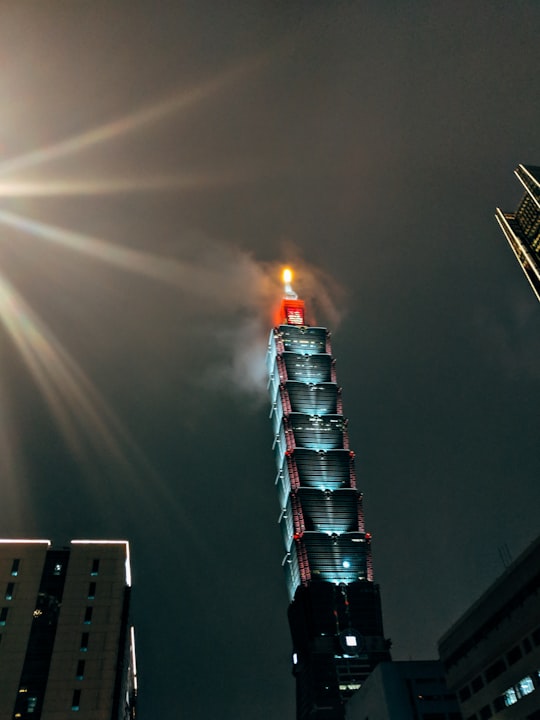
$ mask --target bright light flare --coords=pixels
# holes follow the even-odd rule
[[[293,299],[297,299],[298,297],[294,291],[291,284],[293,277],[293,271],[289,267],[285,267],[282,272],[282,279],[284,286],[284,294],[286,298]]]
[[[0,270],[0,322],[38,388],[71,453],[92,481],[92,493],[101,499],[118,490],[118,498],[125,489],[115,487],[129,476],[129,494],[144,494],[146,511],[161,517],[165,507],[174,511],[175,523],[180,517],[185,529],[199,545],[200,532],[177,503],[171,489],[155,475],[118,418],[86,374],[19,292]],[[30,177],[27,171],[80,155],[146,131],[151,132],[158,123],[186,115],[261,69],[275,57],[275,47],[254,57],[246,58],[216,76],[128,114],[58,141],[49,143],[18,156],[0,160],[0,197],[39,197],[99,195],[156,190],[200,190],[207,187],[243,181],[252,170],[239,168],[207,172],[176,173],[172,176],[123,177],[109,174],[104,178]],[[165,282],[213,302],[215,297],[207,292],[223,282],[223,265],[213,259],[211,263],[175,260],[32,220],[0,208],[0,225],[30,236],[37,247],[56,246],[114,267]],[[0,476],[3,496],[10,500],[10,516],[14,515],[14,503],[20,498],[21,515],[27,528],[29,503],[21,496],[24,491],[22,440],[10,421],[4,396],[9,397],[0,371]],[[251,302],[236,274],[232,274],[226,291],[242,309]],[[105,487],[95,469],[98,461],[118,472],[118,482]],[[247,281],[257,288],[261,272],[246,254],[243,262],[251,272]],[[238,253],[228,251],[222,255],[227,261]],[[142,484],[137,478],[152,477],[152,483]],[[0,245],[13,241],[7,233]],[[26,176],[17,177],[23,170]]]
[[[75,179],[4,181],[0,180],[0,198],[41,197],[99,196],[132,193],[143,193],[163,191],[193,191],[216,187],[227,186],[241,181],[250,176],[247,171],[240,170],[236,172],[205,173],[197,172],[169,176],[98,178],[83,180]]]
[[[61,141],[0,162],[0,176],[42,165],[61,158],[79,153],[87,149],[133,133],[149,125],[153,125],[169,116],[196,106],[229,87],[248,74],[253,74],[272,57],[271,53],[266,52],[246,59],[226,69],[222,73],[195,86],[186,89],[150,106],[145,107],[122,117]]]

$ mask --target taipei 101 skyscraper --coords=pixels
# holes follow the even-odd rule
[[[338,385],[328,329],[307,324],[304,303],[291,288],[292,273],[287,269],[284,273],[284,293],[276,326],[270,334],[267,360],[277,474],[276,479],[281,510],[280,521],[285,549],[283,563],[290,602],[288,613],[293,646],[293,673],[296,679],[296,720],[340,720],[345,717],[345,704],[379,662],[390,659],[389,642],[384,638],[379,588],[373,581],[370,534],[365,531],[361,492],[356,488],[355,455],[349,447],[347,421],[343,415],[341,391]]]

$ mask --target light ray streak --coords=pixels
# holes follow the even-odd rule
[[[105,461],[110,469],[114,471],[117,482],[107,492],[120,492],[119,480],[129,480],[128,496],[124,496],[124,501],[135,494],[140,495],[138,507],[143,503],[148,516],[163,517],[166,510],[171,511],[176,522],[180,521],[182,531],[191,536],[197,545],[201,545],[199,532],[169,488],[155,472],[120,420],[84,372],[8,280],[0,272],[0,319],[41,392],[50,411],[67,445],[94,486],[100,478],[96,476],[96,456]],[[0,431],[0,449],[4,443],[4,434]],[[97,490],[103,492],[103,487],[96,486]]]
[[[170,190],[195,190],[237,182],[246,178],[246,174],[234,176],[233,174],[217,174],[192,173],[184,175],[147,177],[79,180],[11,181],[0,181],[0,197],[8,198],[13,197],[40,197],[100,195],[109,195],[125,193]]]
[[[17,214],[0,209],[0,224],[25,232],[31,236],[106,263],[114,267],[169,284],[200,297],[207,297],[213,288],[223,286],[223,268],[217,265],[211,267],[189,262],[184,262],[143,251],[124,247],[107,241],[26,218]],[[236,279],[231,279],[230,283],[235,283]]]
[[[62,141],[4,161],[0,165],[0,175],[3,175],[43,164],[59,158],[78,153],[88,148],[134,132],[143,127],[156,122],[172,114],[195,106],[226,87],[248,72],[252,72],[260,67],[262,62],[267,59],[269,53],[262,53],[257,57],[248,59],[225,71],[218,76],[155,104]]]
[[[121,268],[159,279],[170,279],[171,273],[171,261],[167,259],[158,257],[152,254],[119,246],[101,239],[91,237],[27,218],[4,210],[0,210],[0,223],[54,244],[58,245]]]
[[[117,439],[125,443],[127,439],[116,418],[84,373],[62,347],[6,278],[0,275],[0,319],[14,343],[42,393],[53,416],[72,450],[79,456],[83,456],[85,445],[77,427],[81,424],[90,429],[89,438],[97,448],[104,447],[117,462],[125,464],[125,459]]]

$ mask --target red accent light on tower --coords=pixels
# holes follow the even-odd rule
[[[300,300],[294,300],[284,299],[282,302],[282,310],[281,315],[286,324],[301,326],[305,325],[305,313],[304,302]]]
[[[289,268],[285,268],[282,273],[282,279],[284,286],[284,296],[281,304],[279,318],[279,324],[285,324],[298,326],[302,326],[306,324],[305,319],[305,309],[304,302],[298,298],[292,287],[293,271]]]

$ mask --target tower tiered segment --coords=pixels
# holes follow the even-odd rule
[[[389,643],[384,639],[378,586],[373,583],[370,534],[365,531],[361,492],[357,489],[354,456],[349,447],[347,422],[343,415],[341,392],[336,379],[328,329],[307,325],[304,304],[291,289],[291,275],[285,275],[285,292],[277,324],[271,333],[267,358],[277,472],[276,482],[281,510],[280,522],[286,551],[283,561],[290,601],[289,620],[293,643],[293,670],[297,684],[297,720],[337,720],[344,717],[344,704],[380,661],[389,659]]]

